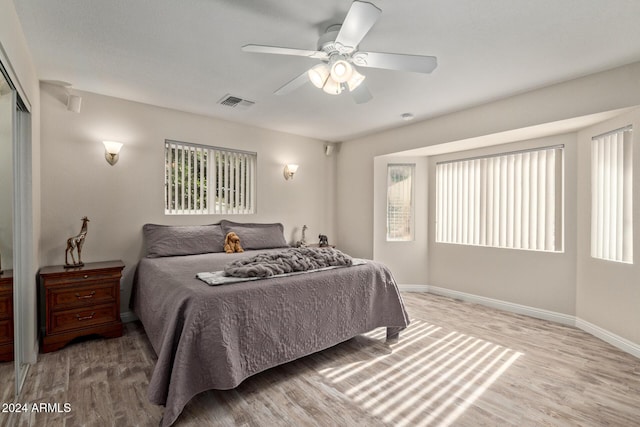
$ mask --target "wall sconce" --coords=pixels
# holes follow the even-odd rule
[[[119,154],[120,150],[123,145],[122,143],[111,141],[103,141],[105,148],[105,158],[108,163],[112,166],[116,164],[119,158]]]
[[[297,170],[299,166],[296,164],[286,164],[283,172],[285,180],[289,180],[294,178],[293,177]]]

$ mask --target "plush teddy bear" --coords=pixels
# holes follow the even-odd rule
[[[241,247],[240,240],[239,236],[234,232],[230,232],[226,234],[225,240],[224,249],[226,253],[244,252],[243,248]]]

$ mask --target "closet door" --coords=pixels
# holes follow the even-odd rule
[[[0,73],[0,270],[9,270],[13,269],[13,189],[14,185],[13,172],[13,128],[15,120],[15,101],[16,93],[12,90],[4,77]]]
[[[16,95],[17,101],[14,112],[13,145],[14,170],[13,213],[13,246],[14,258],[13,262],[14,322],[15,372],[16,379],[15,388],[17,398],[26,379],[29,367],[29,342],[34,342],[36,328],[35,319],[29,315],[34,313],[35,295],[35,286],[32,278],[33,270],[33,229],[32,194],[31,179],[32,175],[31,134],[31,116],[20,101],[20,97]]]
[[[12,311],[14,350],[14,370],[0,369],[4,378],[0,378],[0,384],[15,384],[15,397],[18,397],[27,375],[29,366],[25,361],[32,358],[29,342],[35,342],[35,320],[34,311],[33,250],[32,169],[30,104],[20,86],[16,86],[18,80],[0,48],[0,252],[1,269],[12,269],[13,295]],[[0,394],[6,395],[7,391],[0,390]],[[28,352],[24,351],[26,345]]]
[[[13,287],[9,285],[8,278],[12,275],[14,255],[13,239],[14,189],[14,154],[13,150],[14,142],[14,132],[16,108],[16,93],[5,76],[0,71],[0,271],[5,272],[1,275],[3,279],[0,323],[3,360],[10,360],[12,349],[15,355],[15,347],[12,343],[15,336],[13,315],[15,311],[14,295],[7,291]],[[15,369],[11,369],[9,362],[3,362],[0,366],[0,383],[7,386],[15,382],[11,381],[15,376]],[[9,399],[14,390],[2,388],[0,395]],[[14,330],[7,330],[8,326]]]

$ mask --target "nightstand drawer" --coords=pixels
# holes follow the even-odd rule
[[[111,322],[119,321],[118,308],[115,304],[105,304],[90,307],[50,312],[50,329],[47,333],[54,334],[60,332],[83,328]]]
[[[117,286],[111,283],[98,283],[93,285],[81,286],[50,288],[48,297],[50,301],[50,309],[55,310],[62,308],[82,307],[81,306],[115,302],[117,299]]]
[[[10,319],[0,321],[0,344],[3,344],[13,342],[13,324]]]
[[[10,293],[0,293],[0,319],[6,319],[12,317],[12,309],[11,311],[13,295]]]
[[[76,338],[89,335],[98,335],[109,338],[122,336],[122,323],[120,317],[120,282],[124,265],[121,261],[106,261],[104,262],[88,263],[80,267],[67,268],[63,266],[47,266],[40,269],[39,278],[40,327],[42,332],[40,350],[45,353],[58,350]]]
[[[86,272],[81,271],[77,272],[70,272],[64,275],[47,277],[45,280],[45,287],[60,285],[63,286],[75,286],[87,284],[90,284],[97,281],[108,281],[119,280],[121,276],[121,272],[107,271],[88,271]]]

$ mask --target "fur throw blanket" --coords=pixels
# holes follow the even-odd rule
[[[252,277],[269,277],[283,274],[313,270],[331,267],[351,266],[353,262],[352,258],[338,250],[331,248],[290,248],[274,253],[261,253],[251,257],[234,261],[226,265],[224,271],[225,276],[239,277],[243,278]]]

